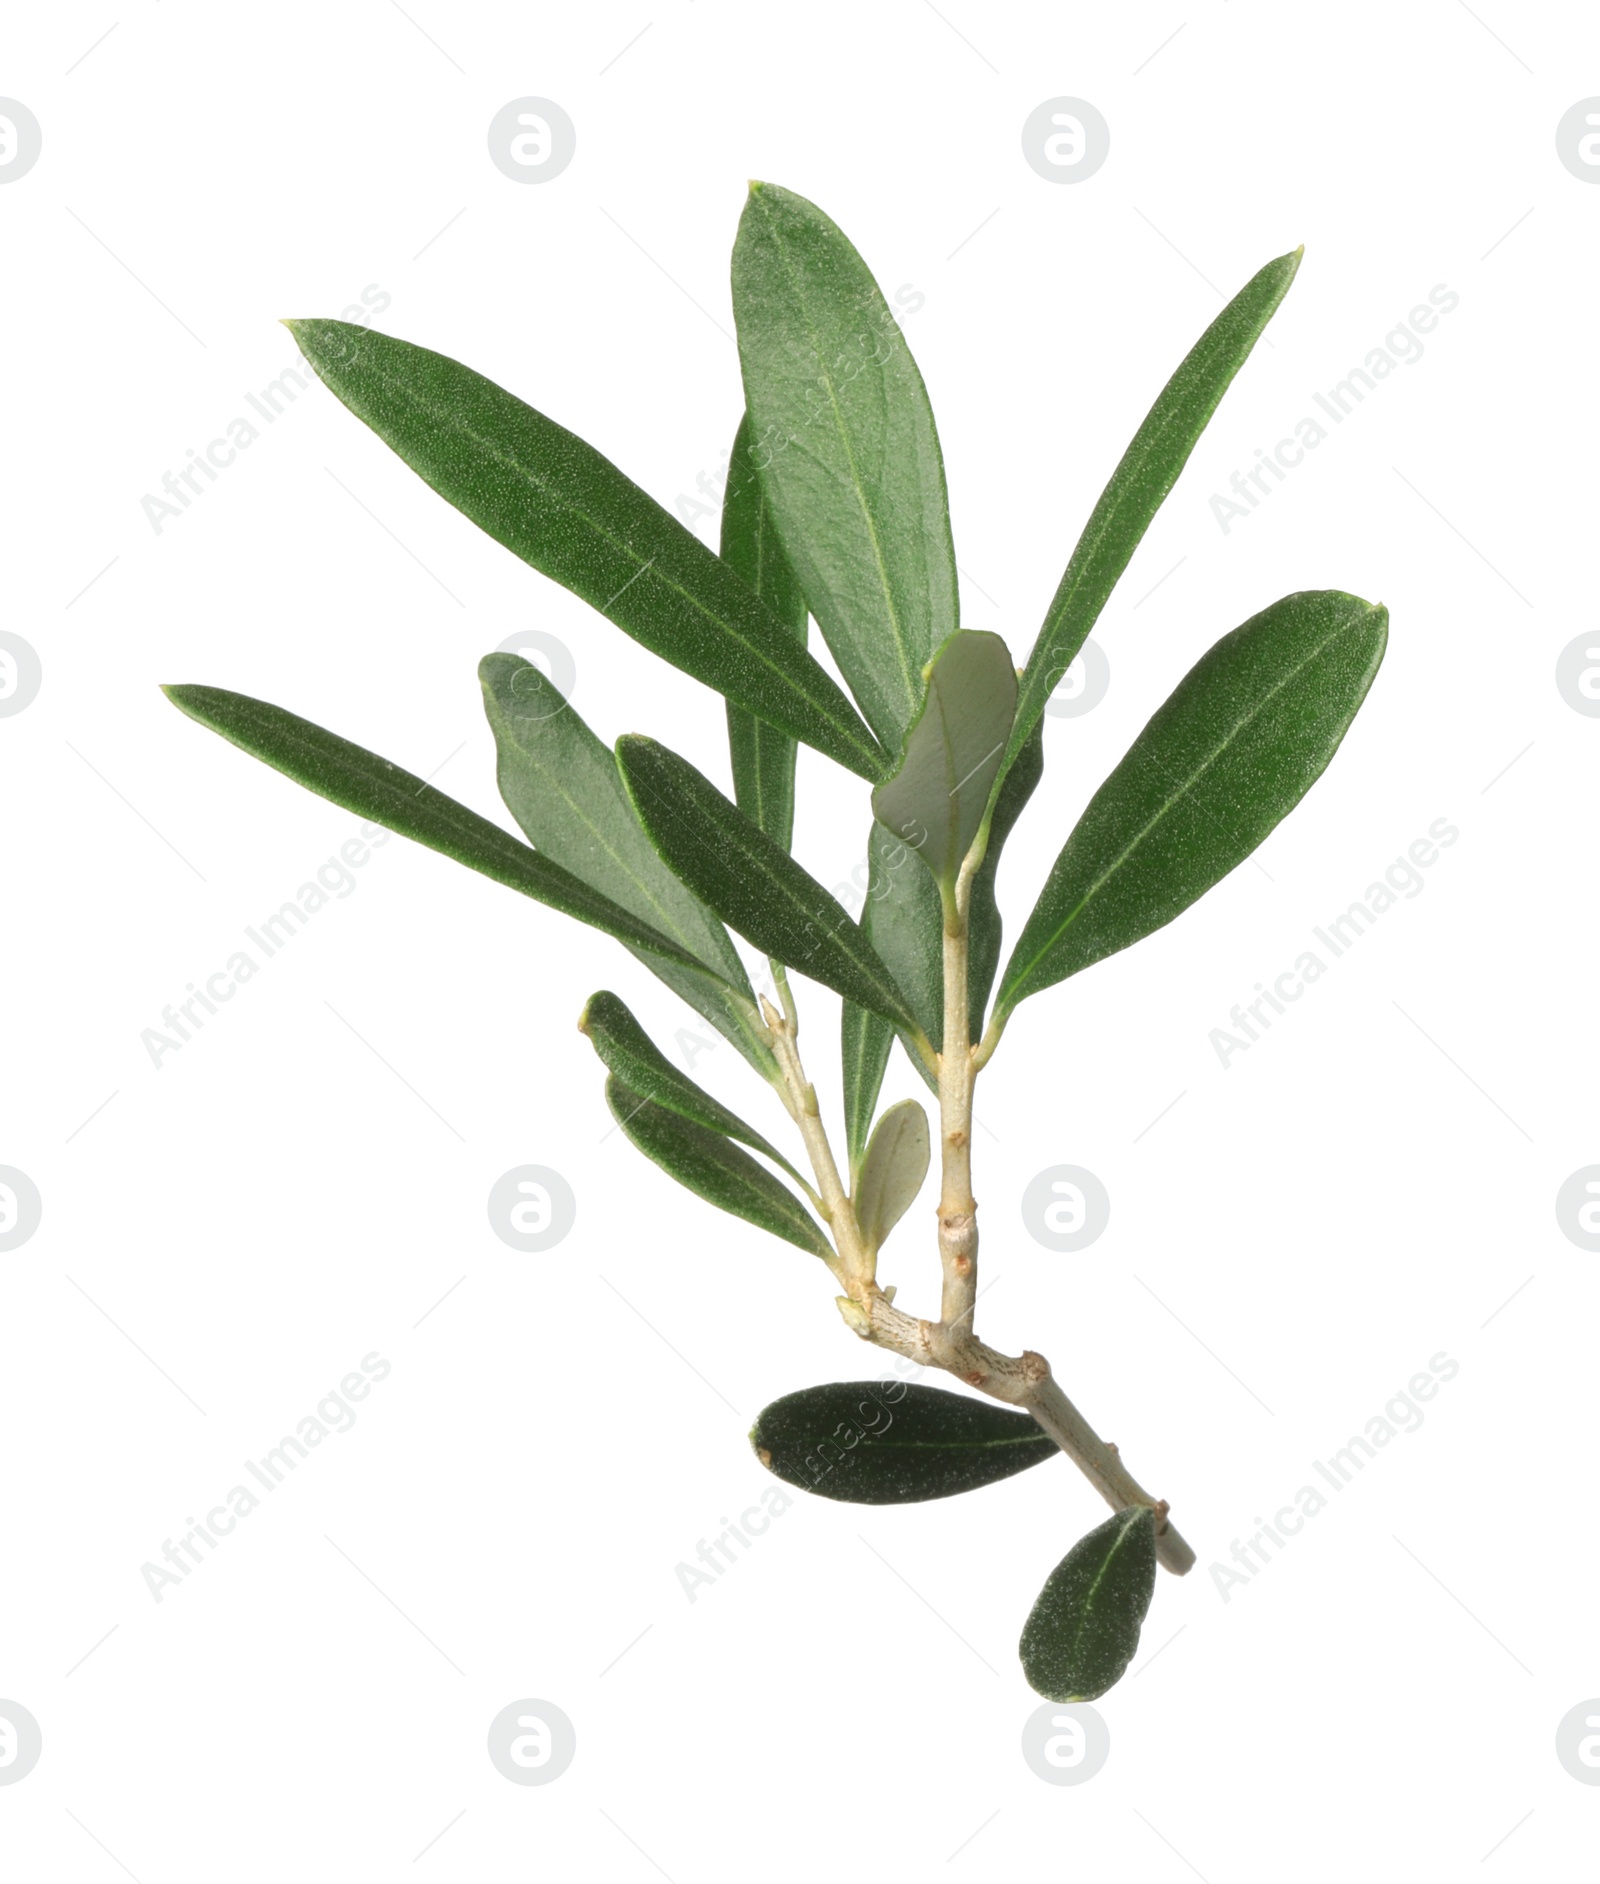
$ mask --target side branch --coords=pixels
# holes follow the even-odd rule
[[[1115,1511],[1139,1504],[1153,1509],[1157,1517],[1157,1559],[1176,1575],[1186,1573],[1196,1561],[1193,1550],[1168,1519],[1166,1503],[1153,1497],[1131,1476],[1114,1445],[1102,1440],[1054,1379],[1045,1357],[1030,1351],[1016,1357],[1003,1355],[964,1331],[917,1319],[897,1309],[874,1289],[865,1303],[840,1302],[845,1318],[860,1337],[921,1364],[942,1369],[989,1396],[1027,1412],[1079,1468]]]

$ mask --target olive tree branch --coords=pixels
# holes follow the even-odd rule
[[[916,1318],[893,1306],[894,1289],[881,1289],[876,1278],[876,1256],[866,1248],[822,1121],[815,1091],[805,1074],[797,1045],[797,1022],[761,1001],[784,1083],[784,1099],[801,1132],[817,1183],[819,1206],[838,1252],[828,1265],[847,1293],[837,1300],[842,1316],[858,1337],[920,1364],[945,1370],[980,1392],[1029,1413],[1115,1510],[1143,1504],[1157,1513],[1157,1559],[1176,1575],[1189,1571],[1195,1560],[1192,1549],[1167,1519],[1168,1506],[1145,1491],[1123,1464],[1115,1444],[1102,1440],[1056,1382],[1046,1358],[1032,1351],[1009,1357],[979,1341],[971,1328],[977,1289],[977,1226],[970,1167],[973,1087],[981,1060],[971,1044],[968,1011],[968,917],[971,883],[983,851],[975,844],[947,901],[944,941],[945,1042],[938,1060],[941,1184],[937,1231],[943,1276],[940,1319],[935,1323]]]

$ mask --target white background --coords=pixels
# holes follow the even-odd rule
[[[43,660],[39,698],[0,726],[10,893],[2,1160],[38,1184],[43,1227],[0,1261],[1,1692],[42,1722],[42,1762],[0,1798],[7,1876],[175,1884],[204,1878],[859,1877],[889,1867],[1227,1879],[1570,1874],[1600,1802],[1556,1761],[1556,1723],[1600,1687],[1593,1590],[1594,1258],[1557,1225],[1557,1187],[1594,1160],[1593,720],[1557,693],[1556,655],[1593,624],[1595,189],[1557,162],[1556,121],[1600,85],[1600,23],[1560,6],[1178,4],[1127,8],[655,2],[580,7],[131,3],[15,14],[0,79],[44,127],[38,166],[0,193],[6,312],[6,617]],[[675,1569],[768,1485],[744,1431],[778,1393],[879,1371],[841,1326],[820,1266],[688,1198],[608,1130],[600,1069],[573,1022],[594,987],[614,986],[667,1042],[693,1019],[616,946],[398,839],[159,1070],[140,1037],[352,836],[357,824],[180,718],[157,683],[202,680],[270,698],[363,741],[502,821],[473,666],[515,629],[556,633],[577,660],[576,704],[603,737],[649,729],[722,775],[721,705],[458,518],[318,386],[158,534],[140,505],[297,356],[277,316],[337,313],[376,283],[386,330],[465,359],[594,441],[668,505],[721,463],[740,405],[726,265],[747,177],[774,178],[825,206],[904,305],[945,445],[966,618],[1025,654],[1082,519],[1162,380],[1237,285],[1302,240],[1304,269],[1133,562],[1097,633],[1113,678],[1092,714],[1048,721],[1047,774],[1001,873],[1013,933],[1073,818],[1160,699],[1215,637],[1287,590],[1340,586],[1390,605],[1388,661],[1330,772],[1259,854],[1172,928],[1029,1004],[979,1091],[986,1338],[1039,1348],[1198,1548],[1195,1573],[1161,1580],[1135,1673],[1103,1700],[1112,1757],[1091,1784],[1049,1787],[1024,1764],[1017,1631],[1042,1577],[1102,1508],[1064,1462],[960,1501],[877,1511],[796,1497],[748,1555],[690,1604]],[[140,1570],[373,1350],[393,1371],[338,1434],[158,1605]],[[1207,1037],[1441,817],[1460,839],[1286,1017],[1224,1069]],[[1208,503],[1443,282],[1460,306],[1255,512],[1224,535]],[[1460,1374],[1279,1557],[1225,1601],[1210,1571],[1440,1352]],[[510,1786],[485,1756],[490,1717],[524,1696],[556,1702],[577,1725],[577,1760],[555,1785]],[[1097,1172],[1113,1199],[1110,1229],[1080,1255],[1041,1249],[1019,1216],[1026,1182],[1062,1161]],[[528,188],[489,163],[488,120],[524,93],[558,100],[578,127],[571,168]],[[516,1254],[489,1227],[489,1186],[525,1161],[567,1176],[578,1222],[556,1251]],[[1058,93],[1096,103],[1113,140],[1099,175],[1062,188],[1023,162],[1023,119]],[[863,854],[865,790],[806,753],[798,851],[830,883]],[[905,1305],[937,1301],[931,1225],[921,1206],[884,1254]],[[694,1074],[770,1131],[782,1117],[720,1046]],[[834,1001],[803,985],[807,1046],[832,1108]]]

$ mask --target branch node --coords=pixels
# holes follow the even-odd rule
[[[836,1297],[836,1304],[842,1317],[853,1333],[863,1340],[871,1339],[871,1314],[859,1304],[846,1296]]]

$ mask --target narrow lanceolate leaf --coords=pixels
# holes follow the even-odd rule
[[[820,1227],[802,1203],[779,1179],[718,1132],[633,1091],[612,1073],[606,1082],[607,1103],[624,1133],[635,1146],[683,1186],[714,1205],[806,1251],[825,1257],[831,1248]]]
[[[741,220],[732,263],[733,301],[750,423],[750,452],[813,616],[871,727],[893,754],[923,697],[921,668],[958,622],[957,584],[942,457],[925,387],[902,334],[863,260],[840,229],[808,200],[771,184],[754,183]]]
[[[1253,851],[1298,802],[1328,765],[1376,675],[1387,638],[1387,610],[1339,592],[1302,592],[1282,599],[1217,642],[1188,673],[1095,795],[1061,852],[1007,965],[996,1005],[999,1012],[1142,938],[1174,919]]]
[[[1172,375],[1130,443],[1085,526],[1049,608],[1025,670],[1006,762],[1009,766],[1043,712],[1045,703],[1076,657],[1122,573],[1232,381],[1285,296],[1299,266],[1302,251],[1296,250],[1265,265],[1218,315]]]
[[[400,767],[280,707],[233,692],[200,685],[174,685],[162,689],[184,713],[326,799],[462,863],[488,877],[628,943],[704,976],[708,971],[674,941],[546,857]]]
[[[835,1500],[871,1504],[899,1504],[952,1496],[995,1483],[1057,1455],[1057,1448],[1029,1416],[995,1404],[920,1385],[877,1381],[821,1385],[786,1395],[763,1410],[749,1436],[761,1463],[786,1482]]]
[[[873,782],[887,769],[885,755],[837,685],[733,570],[593,447],[483,376],[449,357],[358,326],[327,319],[286,322],[308,361],[331,390],[435,490],[503,546],[586,601],[636,640],[692,676]]]
[[[1155,1514],[1149,1507],[1135,1506],[1119,1512],[1080,1540],[1051,1574],[1025,1623],[1018,1650],[1029,1686],[1053,1702],[1093,1701],[1117,1682],[1132,1661],[1153,1593],[1156,1573]]]
[[[875,950],[883,959],[925,1034],[936,1049],[942,1045],[943,1019],[942,900],[934,880],[918,861],[915,850],[875,818],[868,836],[869,887],[861,922]],[[912,1058],[927,1078],[930,1071],[913,1052]]]
[[[975,1042],[983,1037],[987,1004],[999,964],[1003,929],[996,893],[997,872],[1006,841],[1039,782],[1043,768],[1043,720],[1039,721],[1007,772],[995,802],[984,860],[973,880],[969,914],[969,1039]]]
[[[720,554],[802,646],[807,642],[808,605],[781,545],[774,520],[748,452],[748,417],[742,418],[730,456],[730,469],[723,502]],[[786,850],[791,848],[797,747],[788,734],[730,702],[726,711],[736,802],[749,818]]]
[[[701,962],[710,975],[684,971],[679,964],[642,954],[641,959],[724,1034],[769,1079],[779,1076],[746,972],[724,926],[662,863],[626,796],[612,755],[540,670],[517,655],[495,652],[478,667],[486,713],[496,740],[498,781],[506,805],[535,849],[635,914]]]
[[[862,1237],[870,1252],[876,1253],[918,1194],[927,1175],[930,1159],[929,1125],[926,1113],[918,1102],[908,1098],[889,1108],[874,1128],[851,1199]]]
[[[591,1041],[604,1065],[632,1092],[711,1131],[719,1133],[758,1150],[798,1179],[799,1174],[772,1144],[665,1058],[620,998],[607,990],[592,995],[579,1022],[579,1028]]]
[[[847,1152],[852,1184],[858,1174],[893,1044],[894,1028],[882,1017],[846,999],[841,1007],[841,1056]]]
[[[669,867],[730,927],[768,954],[899,1025],[915,1028],[916,1023],[893,979],[861,929],[831,894],[684,759],[652,740],[632,734],[618,741],[617,758],[628,793],[649,835]]]
[[[959,631],[944,642],[928,667],[924,703],[907,733],[896,773],[874,790],[872,802],[877,820],[915,849],[947,898],[953,898],[959,869],[983,823],[1016,710],[1017,676],[1003,639],[989,632]]]

